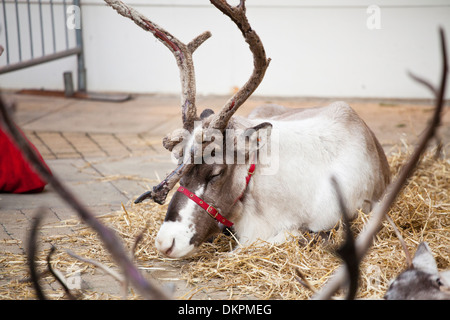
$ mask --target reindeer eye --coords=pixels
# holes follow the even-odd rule
[[[223,174],[224,170],[224,169],[219,170],[221,171],[215,171],[211,172],[211,173],[208,178],[208,182],[216,180]]]
[[[215,174],[210,176],[208,180],[210,181],[214,179],[219,177],[221,174],[220,172],[219,174]]]

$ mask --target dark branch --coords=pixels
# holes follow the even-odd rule
[[[40,160],[35,152],[24,138],[12,120],[5,105],[0,96],[0,111],[1,119],[5,128],[28,161],[33,167],[43,180],[50,184],[53,188],[64,201],[77,212],[80,218],[88,225],[97,232],[99,236],[106,248],[111,254],[116,263],[120,266],[124,274],[141,294],[145,297],[151,299],[167,299],[167,296],[163,290],[147,281],[132,262],[119,239],[113,230],[103,225],[78,199],[73,193],[69,191],[55,175],[52,175]],[[35,262],[31,261],[32,265]]]
[[[434,113],[431,120],[418,144],[406,163],[401,169],[396,180],[389,185],[385,193],[385,196],[381,202],[377,203],[372,213],[372,217],[367,224],[365,228],[358,237],[356,241],[356,247],[357,257],[360,261],[367,252],[372,244],[374,236],[377,234],[387,213],[406,183],[407,179],[412,175],[419,161],[429,142],[435,136],[436,131],[440,124],[443,106],[448,70],[448,63],[444,31],[441,27],[439,31],[441,45],[442,71],[440,85],[439,89],[434,89],[430,91],[437,93],[435,97],[436,100]],[[319,299],[329,299],[342,285],[346,279],[346,271],[341,267],[320,291],[312,298]],[[429,88],[434,87],[423,79],[418,82],[425,84]]]
[[[63,289],[67,296],[70,300],[76,300],[76,298],[72,293],[65,283],[53,269],[53,267],[51,265],[51,258],[54,253],[55,253],[56,249],[57,248],[52,245],[48,255],[47,256],[47,267],[49,271],[57,281],[63,288]]]
[[[37,213],[33,219],[29,236],[28,240],[27,261],[29,267],[30,275],[30,279],[32,283],[36,293],[38,300],[45,300],[47,299],[40,285],[39,281],[40,279],[38,271],[37,273],[36,261],[36,257],[38,249],[38,239],[37,235],[41,221],[45,212],[43,209],[39,209]]]
[[[312,293],[316,293],[316,292],[315,288],[311,285],[302,272],[297,268],[295,269],[296,275],[296,280],[302,285],[306,288],[310,290]]]
[[[357,256],[354,237],[350,227],[350,223],[349,214],[348,210],[344,202],[340,187],[335,177],[332,177],[331,181],[337,196],[340,209],[342,214],[344,230],[345,230],[345,241],[343,245],[337,250],[337,252],[344,262],[347,268],[347,275],[349,282],[346,300],[352,300],[355,298],[358,286],[359,274],[359,269],[360,261]]]

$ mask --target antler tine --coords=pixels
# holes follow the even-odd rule
[[[130,7],[121,1],[115,0],[105,0],[106,3],[114,9],[121,15],[130,19],[143,29],[150,32],[170,50],[175,57],[180,71],[180,75],[182,90],[181,98],[182,118],[184,129],[192,131],[194,125],[194,121],[198,118],[197,116],[195,100],[196,96],[196,88],[195,75],[192,55],[199,46],[212,35],[209,31],[203,33],[195,38],[187,45],[183,43],[167,31],[151,21],[134,9]]]
[[[176,184],[181,178],[185,172],[189,171],[193,164],[182,163],[173,171],[162,181],[150,191],[145,192],[134,201],[135,204],[140,203],[145,200],[151,198],[155,202],[159,204],[164,204],[168,194],[173,188]]]
[[[239,5],[235,7],[230,6],[225,0],[209,0],[212,4],[231,19],[235,23],[242,33],[253,55],[254,68],[252,74],[247,82],[239,89],[237,93],[232,96],[222,108],[219,114],[214,117],[210,124],[210,128],[224,130],[232,116],[243,103],[247,100],[260,84],[264,77],[267,68],[270,62],[270,58],[267,60],[264,47],[258,35],[251,27],[246,16],[245,0],[241,0]]]
[[[114,9],[121,15],[130,19],[143,29],[150,32],[171,51],[175,58],[180,71],[180,77],[182,89],[181,98],[181,104],[183,128],[191,132],[194,127],[194,121],[198,119],[195,100],[196,98],[196,85],[194,68],[192,55],[199,46],[211,36],[211,32],[207,31],[199,35],[186,45],[179,40],[167,31],[151,21],[143,15],[121,1],[115,0],[105,0],[106,3]],[[189,164],[181,164],[160,183],[151,190],[145,193],[138,198],[134,203],[138,203],[148,198],[152,198],[157,203],[162,204],[170,191],[180,179],[181,177],[189,168]]]
[[[197,116],[195,102],[195,77],[192,57],[192,53],[207,39],[212,35],[208,32],[203,33],[186,45],[177,39],[168,32],[152,22],[135,10],[129,7],[119,0],[105,0],[105,2],[123,16],[131,19],[144,30],[149,31],[173,53],[179,67],[182,86],[182,104],[183,128],[192,132]],[[226,103],[222,110],[211,122],[210,127],[224,130],[230,118],[256,89],[262,80],[271,59],[266,59],[265,50],[258,35],[251,27],[245,15],[245,1],[241,0],[238,6],[232,7],[225,1],[210,0],[214,6],[231,18],[241,31],[253,54],[254,68],[252,75],[245,85]],[[155,202],[163,204],[169,192],[179,180],[184,173],[193,165],[182,163],[158,185],[135,200],[135,204],[151,197]],[[165,146],[170,150],[173,146],[166,141]]]

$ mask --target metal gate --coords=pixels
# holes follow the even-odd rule
[[[83,50],[83,42],[81,28],[81,11],[80,0],[1,0],[2,15],[0,19],[0,74],[6,73],[67,57],[73,55],[77,56],[78,91],[86,91],[86,75]]]

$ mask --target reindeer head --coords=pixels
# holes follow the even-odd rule
[[[183,129],[179,129],[164,138],[163,145],[179,159],[178,167],[164,179],[161,183],[139,197],[135,202],[138,203],[149,197],[159,204],[163,204],[169,191],[179,182],[182,187],[174,195],[169,205],[166,217],[156,240],[156,246],[164,254],[171,257],[181,257],[187,255],[212,235],[220,231],[219,222],[229,226],[230,212],[239,212],[239,198],[245,188],[248,174],[249,159],[256,154],[261,144],[257,143],[255,148],[248,147],[258,140],[258,134],[264,129],[270,129],[270,123],[251,124],[235,120],[232,116],[256,89],[261,82],[270,61],[266,56],[264,48],[259,37],[251,27],[246,16],[245,0],[241,0],[239,5],[233,7],[223,0],[211,0],[212,4],[231,19],[239,28],[253,55],[254,69],[248,81],[227,102],[217,115],[207,108],[198,118],[195,100],[195,77],[192,54],[211,34],[206,31],[186,45],[172,35],[120,1],[114,0],[104,0],[120,14],[131,19],[144,30],[149,31],[174,54],[179,68],[182,88],[181,105]],[[243,149],[238,147],[239,141],[246,141]]]
[[[156,239],[156,246],[160,252],[171,257],[181,257],[189,254],[202,243],[213,235],[221,231],[224,226],[231,227],[233,221],[240,216],[245,191],[258,162],[258,171],[262,170],[264,161],[260,161],[261,149],[270,145],[267,140],[270,136],[271,123],[264,122],[251,127],[243,118],[230,120],[225,130],[213,130],[206,125],[215,115],[208,111],[208,117],[201,122],[197,122],[192,133],[183,135],[183,141],[175,146],[172,152],[180,156],[179,161],[189,165],[180,180],[180,186],[173,196],[169,205],[166,217]],[[207,146],[203,147],[205,141]]]
[[[411,300],[422,299],[443,300],[450,300],[450,277],[447,272],[447,280],[443,274],[439,274],[435,260],[428,246],[425,242],[419,243],[419,245],[412,261],[412,266],[403,272],[391,283],[385,296],[385,299],[393,300],[404,299]]]

